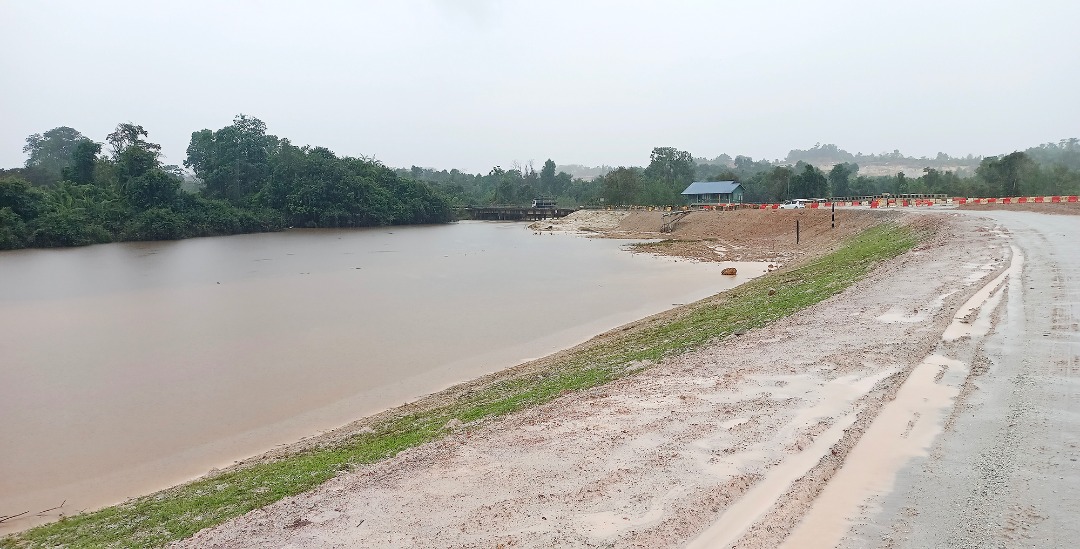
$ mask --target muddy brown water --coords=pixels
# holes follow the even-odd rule
[[[764,264],[703,264],[628,253],[620,241],[551,234],[537,235],[515,223],[464,222],[446,226],[344,230],[307,230],[166,242],[113,244],[62,250],[0,252],[0,516],[50,508],[65,500],[65,514],[110,504],[194,478],[209,470],[402,403],[459,382],[568,347],[615,326],[713,294],[764,272]],[[0,523],[0,534],[56,517],[54,512],[45,517]],[[721,267],[738,266],[737,277],[720,276]]]

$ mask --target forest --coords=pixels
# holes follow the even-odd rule
[[[106,138],[107,149],[68,126],[29,136],[24,151],[28,156],[25,167],[0,171],[0,249],[71,246],[127,240],[159,240],[280,230],[287,227],[348,227],[451,222],[453,215],[448,197],[435,186],[399,176],[394,171],[371,159],[340,157],[324,147],[295,146],[288,141],[266,133],[263,121],[239,114],[230,125],[215,131],[204,129],[193,133],[183,168],[160,162],[160,146],[147,140],[149,132],[139,125],[121,122]]]
[[[23,167],[0,170],[0,249],[73,246],[128,240],[159,240],[280,230],[290,227],[353,227],[448,222],[469,205],[528,205],[536,197],[554,198],[563,207],[684,204],[681,192],[691,181],[739,181],[747,203],[774,203],[794,198],[867,196],[912,193],[975,197],[1080,194],[1080,139],[1072,138],[998,156],[954,158],[942,152],[934,158],[911,158],[895,152],[878,155],[851,154],[830,143],[791,151],[785,160],[770,161],[723,154],[709,160],[671,146],[652,149],[648,165],[593,168],[569,164],[564,171],[550,158],[537,171],[532,164],[493,168],[486,174],[417,167],[393,169],[373,159],[339,156],[325,147],[296,146],[287,139],[268,134],[262,120],[240,114],[225,128],[192,132],[183,166],[161,164],[160,148],[141,125],[122,123],[100,143],[70,127],[60,127],[27,137],[23,152],[29,155]],[[916,174],[861,175],[859,162],[869,165],[925,166]],[[587,174],[577,178],[565,170]]]

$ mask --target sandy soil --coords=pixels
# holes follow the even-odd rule
[[[896,218],[898,211],[842,208],[834,213],[828,210],[766,210],[748,209],[732,211],[693,211],[683,215],[658,211],[638,211],[634,212],[582,210],[564,218],[533,223],[529,228],[539,231],[569,231],[610,238],[650,239],[658,242],[638,246],[640,251],[707,261],[767,261],[779,264],[790,264],[831,251],[845,239],[884,219]],[[675,220],[670,233],[663,230],[666,223]],[[799,226],[799,238],[796,244],[796,220]]]
[[[932,438],[956,415],[950,409],[973,372],[981,372],[978,351],[993,327],[1006,282],[1017,267],[1010,240],[991,220],[959,214],[922,218],[922,222],[946,223],[935,240],[889,263],[844,293],[777,323],[660,363],[640,374],[495,421],[466,425],[449,438],[404,452],[394,459],[343,474],[313,491],[277,502],[175,545],[189,547],[633,547],[702,546],[775,547],[797,531],[803,516],[822,516],[808,537],[818,546],[835,546],[865,510],[863,503],[888,493],[895,473],[926,452]],[[743,231],[741,242],[723,233],[727,212],[702,212],[715,217],[713,232],[687,225],[682,235],[751,248],[752,241],[797,259],[811,253],[782,243],[780,231]],[[901,456],[878,468],[852,472],[844,463],[854,452],[870,455],[851,462],[876,462],[875,449]],[[626,217],[618,229],[640,236],[656,222]],[[822,231],[818,212],[807,212],[809,243]],[[852,232],[864,213],[868,224],[880,213],[853,212],[843,228]],[[807,250],[823,250],[834,244],[823,238]],[[869,450],[859,441],[865,435],[879,441]],[[839,497],[826,495],[829,485],[841,486]],[[815,510],[818,499],[840,502]],[[744,212],[748,215],[778,215],[771,212]]]

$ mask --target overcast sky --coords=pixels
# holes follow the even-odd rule
[[[773,159],[820,142],[863,153],[899,150],[910,155],[991,155],[1080,135],[1080,1],[1056,1],[686,1],[642,2],[428,0],[263,2],[31,1],[0,0],[0,74],[0,167],[22,166],[26,136],[66,124],[101,143],[118,122],[140,123],[163,148],[166,163],[181,164],[192,131],[227,126],[239,112],[262,119],[272,133],[298,144],[324,145],[341,155],[374,157],[395,168],[416,165],[486,173],[492,166],[553,160],[565,164],[646,165],[653,146],[673,146],[707,158],[726,153]]]

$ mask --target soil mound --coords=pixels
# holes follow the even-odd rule
[[[897,212],[872,210],[840,209],[835,212],[835,227],[831,210],[783,210],[692,211],[677,219],[672,212],[632,212],[621,221],[616,229],[605,231],[605,236],[619,238],[662,239],[658,242],[638,245],[640,251],[712,261],[762,261],[793,262],[805,256],[816,256],[833,250],[843,241],[869,227],[897,217]],[[796,222],[798,222],[799,237],[796,243]],[[664,232],[667,225],[671,232]]]

